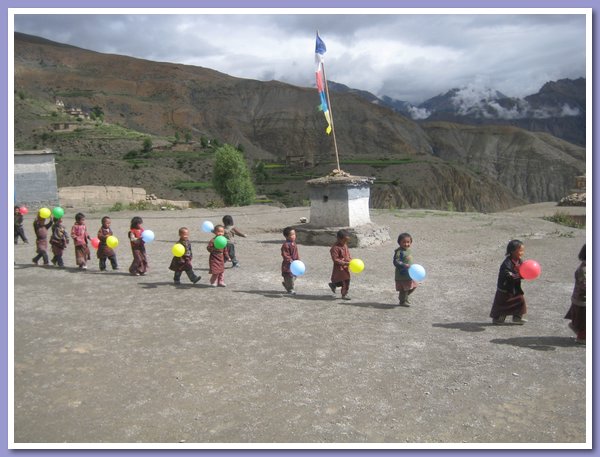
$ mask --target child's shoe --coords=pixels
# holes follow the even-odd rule
[[[195,284],[199,281],[201,280],[201,276],[199,275],[198,275],[193,278],[195,279],[192,279],[192,283]]]
[[[226,287],[226,284],[224,283],[220,283],[216,285],[219,287]]]
[[[34,258],[32,258],[32,262],[36,265],[38,265],[38,261]]]
[[[291,295],[296,295],[296,291],[293,289],[292,289],[287,292]]]
[[[287,287],[285,282],[283,282],[281,283],[284,288],[286,291],[287,292],[289,293],[290,291],[291,290],[287,288],[289,287]]]
[[[335,294],[336,292],[336,287],[334,283],[330,282],[328,285],[332,292],[333,293]]]
[[[493,318],[492,320],[493,324],[500,325],[504,324],[506,316],[504,316],[502,315],[497,318]]]
[[[174,280],[174,284],[176,285],[180,285],[181,284],[180,280]]]
[[[513,315],[512,318],[512,322],[515,324],[520,325],[524,325],[527,321],[528,320],[522,317],[523,316]]]
[[[575,341],[577,344],[586,345],[586,340],[584,339],[576,338]]]
[[[345,295],[341,297],[343,300],[351,300],[351,297],[349,295]]]

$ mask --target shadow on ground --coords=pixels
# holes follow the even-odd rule
[[[578,346],[573,338],[569,337],[547,336],[532,336],[528,337],[518,337],[502,339],[494,339],[489,341],[496,344],[503,344],[526,348],[541,351],[554,351],[558,347],[567,347]],[[586,347],[583,344],[582,347]]]

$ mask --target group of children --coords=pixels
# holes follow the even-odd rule
[[[511,316],[513,324],[523,325],[526,321],[527,306],[521,284],[520,267],[523,263],[524,245],[520,240],[511,240],[507,246],[506,253],[498,274],[497,288],[490,314],[493,324],[503,325],[507,316]],[[231,261],[234,268],[240,266],[235,251],[234,236],[247,237],[235,227],[231,215],[223,216],[223,224],[216,225],[213,230],[214,237],[208,242],[210,283],[213,287],[227,287],[224,281],[225,263]],[[48,230],[51,230],[50,242],[53,255],[51,262],[60,267],[64,266],[63,253],[69,242],[69,237],[61,219],[44,219],[38,214],[33,224],[36,237],[36,255],[32,260],[36,265],[40,259],[48,266]],[[585,243],[579,253],[580,264],[575,273],[575,285],[571,299],[571,306],[564,318],[570,320],[569,325],[576,335],[576,343],[585,344],[586,332],[586,248]],[[418,284],[410,277],[409,270],[413,262],[411,251],[412,235],[402,232],[397,239],[398,247],[394,252],[393,263],[395,270],[395,286],[400,306],[410,306],[409,296],[414,292]],[[349,266],[352,259],[348,246],[351,236],[347,230],[338,230],[336,240],[329,250],[333,265],[329,287],[334,295],[339,287],[342,299],[349,300],[350,276]],[[287,227],[282,231],[286,241],[281,246],[283,286],[287,293],[295,295],[295,277],[291,268],[292,262],[300,259],[294,227]],[[131,221],[128,237],[131,245],[133,260],[129,270],[130,274],[140,276],[146,273],[148,266],[143,235],[142,218],[136,216]],[[181,257],[174,256],[169,267],[174,273],[174,283],[179,284],[183,271],[194,285],[202,278],[193,271],[192,260],[192,247],[189,237],[189,228],[180,227],[178,243],[185,247],[185,252]],[[91,259],[88,244],[90,238],[85,223],[85,214],[77,213],[69,235],[75,246],[76,262],[80,269],[87,269],[87,261]],[[97,236],[99,241],[97,255],[101,272],[106,270],[106,260],[110,261],[113,270],[117,270],[118,266],[115,252],[107,243],[108,237],[113,236],[110,217],[104,216]],[[28,242],[22,226],[23,218],[15,205],[15,245],[20,237],[24,242]],[[227,246],[220,248],[215,245],[215,239],[220,236],[227,237]]]

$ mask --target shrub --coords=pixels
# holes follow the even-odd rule
[[[230,145],[224,145],[216,150],[213,172],[213,187],[220,195],[226,205],[250,205],[254,200],[256,193],[251,179],[249,170],[242,154]]]

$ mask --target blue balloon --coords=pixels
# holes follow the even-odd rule
[[[294,260],[290,265],[290,269],[291,273],[295,276],[300,276],[304,274],[305,272],[305,265],[302,261],[298,260]]]
[[[411,265],[408,272],[409,272],[409,276],[415,281],[420,281],[424,280],[426,276],[426,272],[424,268],[420,265],[416,264],[412,264],[414,265]]]
[[[153,231],[151,230],[144,230],[142,233],[142,239],[145,243],[149,243],[155,239],[155,235]]]
[[[202,231],[206,233],[211,233],[214,229],[214,224],[210,221],[204,221],[202,224]]]

